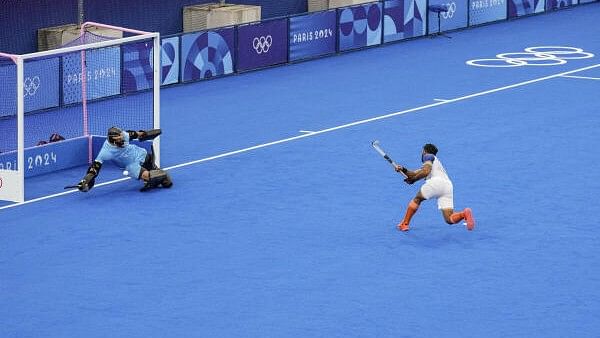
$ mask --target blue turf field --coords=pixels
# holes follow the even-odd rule
[[[0,337],[572,337],[597,337],[600,330],[600,238],[599,221],[600,164],[596,159],[600,142],[600,2],[548,14],[451,33],[453,39],[425,38],[308,62],[167,89],[162,91],[163,167],[169,167],[175,183],[174,189],[140,194],[138,182],[126,181],[99,186],[87,194],[71,193],[0,210]],[[455,184],[455,208],[471,207],[478,222],[474,232],[445,224],[433,201],[424,201],[407,234],[394,229],[419,185],[407,186],[369,146],[377,138],[392,156],[412,169],[419,166],[420,146],[429,141],[439,146],[439,155]],[[465,65],[465,61],[520,51],[533,46],[572,46],[595,56],[545,67],[482,68]],[[27,180],[29,199],[60,193],[63,185],[82,177],[85,167]],[[119,177],[116,169],[101,173],[104,182]]]

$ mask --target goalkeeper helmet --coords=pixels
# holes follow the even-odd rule
[[[109,143],[118,147],[123,147],[125,142],[123,137],[122,135],[122,131],[120,128],[112,126],[108,131],[107,138]]]

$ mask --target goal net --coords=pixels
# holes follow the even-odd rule
[[[0,200],[22,202],[26,200],[25,178],[40,175],[90,163],[104,140],[108,129],[113,126],[133,130],[143,130],[159,128],[160,58],[159,34],[88,22],[82,25],[80,37],[58,49],[22,55],[0,54]],[[97,27],[121,32],[121,38],[98,35]],[[157,162],[160,163],[160,142],[158,137],[153,146]],[[89,31],[93,26],[95,34]]]

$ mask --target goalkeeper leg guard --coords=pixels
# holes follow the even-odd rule
[[[166,173],[166,177],[162,180],[161,184],[163,188],[170,188],[173,184],[169,174],[165,172]]]
[[[168,176],[167,172],[160,169],[156,169],[154,170],[149,170],[148,172],[149,176],[148,180],[145,180],[145,182],[144,186],[139,190],[142,191],[146,191],[159,186]]]
[[[159,169],[158,166],[156,166],[153,153],[147,153],[147,154],[143,163],[142,162],[142,167],[147,170],[150,171],[152,170]]]

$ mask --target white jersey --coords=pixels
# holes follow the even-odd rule
[[[450,181],[450,180],[441,162],[436,156],[429,154],[425,154],[422,158],[423,163],[424,163],[428,161],[432,163],[432,168],[429,174],[426,178],[426,180],[428,180],[434,178],[438,178]]]
[[[420,189],[422,195],[427,199],[436,198],[437,200],[439,209],[453,209],[453,185],[448,176],[440,160],[432,154],[424,154],[422,157],[422,163],[431,162],[432,168],[429,174],[426,178],[426,182]]]

